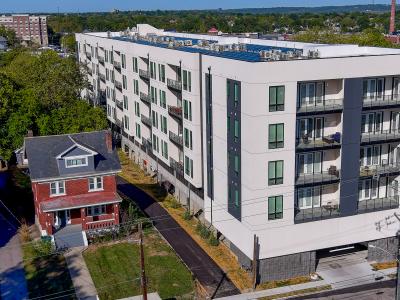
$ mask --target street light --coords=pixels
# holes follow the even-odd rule
[[[396,296],[395,300],[400,300],[400,292],[399,283],[400,269],[399,267],[400,263],[399,256],[400,258],[399,251],[398,251],[397,255],[395,255],[387,250],[371,244],[368,244],[368,248],[378,249],[388,254],[393,257],[396,261],[397,263],[397,267],[396,286],[395,294]]]

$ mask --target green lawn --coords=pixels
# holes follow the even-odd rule
[[[96,287],[101,300],[106,299],[117,299],[140,294],[140,256],[138,244],[124,242],[106,246],[95,246],[85,251],[83,255]],[[185,295],[194,292],[194,285],[191,274],[165,242],[154,232],[146,235],[145,240],[145,258],[146,276],[148,280],[148,292],[157,291],[162,299]]]
[[[33,246],[38,244],[36,243],[30,243],[22,247],[23,251],[24,265],[25,274],[29,294],[29,298],[43,297],[44,295],[48,295],[42,299],[53,297],[49,295],[57,296],[62,300],[71,299],[76,299],[74,293],[74,289],[64,257],[61,255],[56,255],[42,256],[46,253],[41,253]]]

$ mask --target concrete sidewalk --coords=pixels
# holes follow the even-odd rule
[[[23,266],[21,246],[17,232],[17,228],[0,213],[0,299],[5,300],[19,300],[28,299],[28,294],[24,268]]]
[[[86,248],[84,247],[76,247],[71,249],[71,250],[64,254],[71,278],[75,289],[76,295],[78,299],[97,299],[97,292],[81,252]]]

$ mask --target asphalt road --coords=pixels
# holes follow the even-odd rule
[[[343,289],[324,292],[306,296],[302,296],[289,299],[304,300],[365,300],[391,300],[395,299],[395,280],[387,280],[389,281],[384,281],[358,286]]]
[[[117,183],[118,191],[122,193],[134,201],[145,214],[154,221],[155,226],[191,271],[195,277],[206,289],[209,295],[214,298],[223,297],[241,293],[234,285],[225,275],[223,271],[219,267],[207,254],[168,213],[165,209],[160,206],[153,198],[135,186],[129,183],[118,176]]]

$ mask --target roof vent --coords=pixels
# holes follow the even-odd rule
[[[184,43],[185,46],[192,46],[192,40],[185,40]]]
[[[262,59],[268,60],[266,59],[271,59],[272,53],[272,51],[263,50],[259,52],[261,60]]]
[[[320,56],[320,54],[318,50],[310,50],[308,53],[308,58],[319,58]]]

